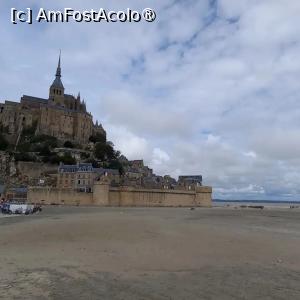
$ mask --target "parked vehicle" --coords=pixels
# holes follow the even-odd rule
[[[3,214],[23,214],[27,215],[35,213],[39,211],[42,211],[42,207],[38,205],[23,204],[9,203],[2,203],[0,207]]]

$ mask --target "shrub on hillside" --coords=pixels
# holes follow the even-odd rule
[[[8,142],[2,134],[0,134],[0,151],[4,151],[7,150],[7,149],[9,145],[9,144]]]
[[[96,158],[103,161],[108,160],[112,160],[116,158],[116,152],[115,152],[112,144],[108,143],[97,142],[95,146],[94,154]]]
[[[96,143],[100,142],[101,143],[106,143],[106,136],[102,134],[98,133],[97,134],[90,136],[89,141],[95,144]]]
[[[36,160],[36,158],[28,153],[22,152],[24,153],[15,153],[14,155],[15,161],[20,161],[31,162],[35,162]]]
[[[72,142],[68,141],[66,141],[63,146],[66,148],[74,148],[74,146]]]
[[[76,164],[76,160],[70,155],[72,154],[66,153],[65,152],[64,156],[60,157],[60,162],[61,162],[66,165],[71,165]]]

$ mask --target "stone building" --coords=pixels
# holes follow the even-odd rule
[[[125,170],[124,185],[136,187],[139,187],[151,189],[175,189],[177,183],[175,179],[168,175],[163,176],[159,176],[153,173],[153,169],[152,169],[145,165],[143,160],[128,160],[122,157],[122,162],[125,166]]]
[[[178,183],[179,187],[181,187],[189,190],[194,189],[197,187],[203,186],[202,185],[202,175],[186,175],[184,176],[179,176]]]
[[[43,134],[53,136],[63,141],[69,140],[76,143],[83,144],[88,143],[89,137],[94,134],[98,133],[107,135],[103,128],[98,122],[94,123],[91,113],[87,112],[85,101],[81,99],[80,92],[77,97],[65,93],[65,88],[61,80],[61,57],[59,57],[55,78],[49,89],[49,95],[48,99],[23,95],[20,102],[5,101],[4,103],[0,103],[0,123],[1,131],[9,135],[14,137],[14,142],[17,142],[18,137],[24,128],[34,128],[36,135]]]
[[[68,165],[60,164],[58,169],[57,180],[57,188],[64,189],[71,189],[83,192],[92,192],[92,187],[93,189],[94,182],[100,180],[102,176],[106,176],[112,181],[118,183],[120,177],[118,170],[99,168],[93,168],[92,164],[88,163],[79,163],[76,165]]]
[[[91,164],[64,165],[62,164],[58,167],[57,187],[63,189],[72,189],[86,191],[91,191],[93,183],[94,183],[95,175],[93,168]]]

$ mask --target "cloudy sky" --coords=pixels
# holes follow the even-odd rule
[[[300,26],[300,2],[295,0],[175,0],[89,1],[85,0],[25,1],[0,1],[0,28],[1,40],[0,63],[0,99],[19,101],[22,94],[46,97],[55,72],[59,49],[62,48],[62,64],[63,80],[67,93],[77,94],[79,90],[86,100],[88,108],[107,130],[109,139],[130,159],[143,159],[158,174],[203,174],[205,184],[214,186],[214,197],[229,199],[265,199],[300,200]],[[13,6],[19,9],[32,8],[61,9],[65,7],[84,10],[104,8],[118,10],[129,8],[141,11],[147,6],[156,10],[157,18],[154,23],[106,23],[22,24],[14,25],[10,23],[10,10]]]

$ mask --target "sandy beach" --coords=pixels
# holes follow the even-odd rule
[[[244,209],[220,208],[191,210],[186,208],[111,208],[45,207],[42,213],[30,216],[0,217],[0,299],[171,299],[300,299],[300,209]]]

